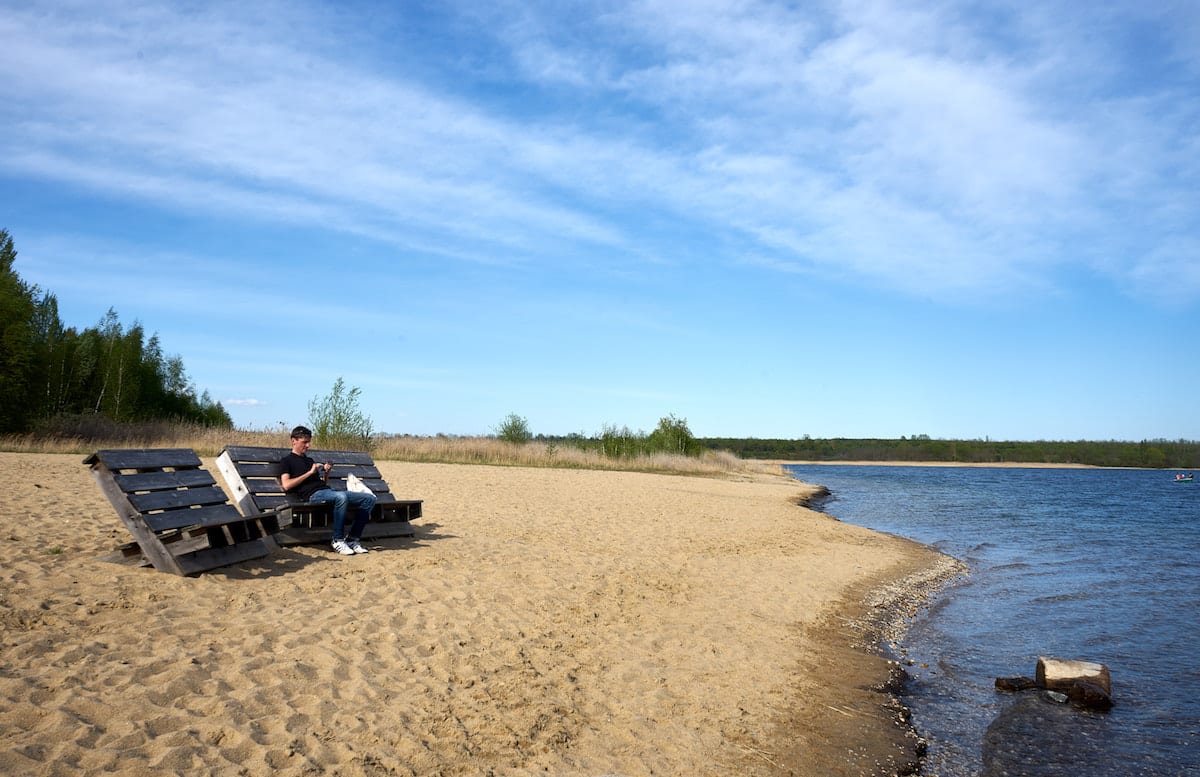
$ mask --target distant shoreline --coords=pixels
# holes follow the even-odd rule
[[[1034,468],[1057,469],[1127,469],[1127,467],[1104,467],[1093,465],[1066,463],[1006,462],[979,463],[975,462],[904,461],[811,461],[787,459],[785,460],[761,460],[771,464],[786,465],[818,466],[887,466],[988,468]]]
[[[1147,440],[1140,442],[1118,441],[1029,441],[947,440],[922,438],[880,439],[771,439],[703,438],[702,443],[709,449],[727,451],[744,459],[786,460],[819,463],[881,463],[899,465],[1001,466],[1068,467],[1075,464],[1103,468],[1134,468],[1139,469],[1200,468],[1200,441]]]

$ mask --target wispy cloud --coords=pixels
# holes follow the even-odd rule
[[[794,7],[768,2],[669,3],[644,0],[616,5],[462,4],[454,43],[504,53],[483,69],[466,57],[446,56],[435,73],[375,68],[349,48],[387,46],[332,6],[286,6],[288,13],[220,4],[184,11],[169,3],[95,3],[54,11],[0,10],[0,96],[4,105],[0,171],[73,183],[159,204],[287,223],[320,224],[452,261],[523,266],[559,273],[579,262],[631,267],[645,261],[686,261],[672,249],[681,241],[714,246],[703,261],[731,263],[756,255],[761,266],[829,275],[928,296],[975,297],[1049,288],[1064,271],[1099,273],[1148,297],[1186,305],[1200,297],[1196,255],[1197,101],[1184,90],[1195,81],[1197,10],[1184,2],[1153,12],[1125,3],[1089,10],[1067,3],[1019,10],[986,3],[827,2]],[[320,34],[331,23],[354,39],[343,48]],[[1123,23],[1157,31],[1155,40],[1139,40]]]

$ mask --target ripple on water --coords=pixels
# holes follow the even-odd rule
[[[907,633],[902,649],[913,665],[905,699],[919,733],[930,743],[924,773],[944,777],[1087,774],[1091,777],[1161,777],[1200,773],[1200,706],[1193,700],[1200,681],[1192,650],[1200,637],[1200,564],[1200,488],[1185,496],[1165,473],[1143,470],[1062,470],[844,466],[794,469],[799,479],[828,486],[832,494],[823,509],[841,520],[921,541],[969,563],[971,573],[944,592]],[[1116,708],[1101,716],[1031,697],[996,693],[995,677],[1033,674],[1039,654],[1098,661],[1111,667]]]

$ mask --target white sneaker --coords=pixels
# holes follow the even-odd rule
[[[350,549],[356,554],[365,554],[370,551],[362,545],[360,541],[351,539],[347,543]]]
[[[355,551],[351,547],[345,540],[334,540],[332,543],[333,550],[342,555],[354,555]]]

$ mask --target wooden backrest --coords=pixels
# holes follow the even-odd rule
[[[119,513],[138,515],[152,531],[159,532],[193,526],[219,526],[242,518],[211,474],[205,469],[196,453],[190,449],[128,449],[124,450],[100,450],[85,460],[95,474],[104,474],[98,481],[101,487]]]
[[[85,460],[95,480],[135,540],[141,552],[158,569],[179,574],[190,574],[247,559],[266,555],[271,548],[263,539],[279,527],[272,519],[252,514],[242,515],[228,500],[227,496],[191,449],[108,449],[95,452]]]
[[[284,492],[279,479],[279,461],[291,451],[287,448],[243,446],[226,446],[218,457],[217,464],[242,512],[263,512],[290,505],[304,504],[304,500],[294,493]],[[333,464],[328,483],[334,490],[345,490],[347,477],[353,473],[370,488],[380,502],[396,501],[370,455],[364,452],[310,449],[307,454],[317,462]]]

